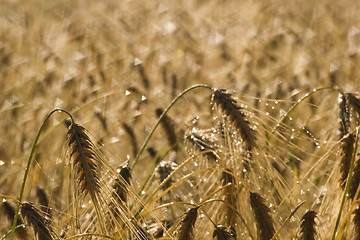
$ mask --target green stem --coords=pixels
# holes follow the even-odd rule
[[[154,133],[161,121],[167,113],[178,100],[184,95],[188,92],[194,89],[202,87],[202,88],[206,88],[212,90],[212,89],[210,86],[202,84],[198,84],[190,87],[186,89],[175,98],[163,112],[160,116],[155,125],[148,136],[147,137],[137,155],[134,160],[133,165],[132,163],[131,169],[135,169],[134,168],[139,160],[141,155],[145,149],[150,139]]]
[[[14,238],[17,221],[20,209],[21,202],[22,200],[25,187],[29,171],[33,156],[37,146],[38,140],[39,142],[40,135],[44,128],[49,118],[56,112],[63,112],[67,114],[71,119],[74,123],[74,120],[71,114],[64,110],[59,108],[52,110],[47,116],[43,122],[42,125],[39,130],[35,140],[33,144],[29,158],[27,164],[24,175],[18,200],[20,202],[17,204],[17,208],[15,214],[11,232],[11,236],[10,239],[13,240]]]
[[[5,240],[8,236],[9,235],[12,233],[12,229],[10,229],[0,240]],[[25,224],[20,224],[22,225],[17,225],[15,229],[17,229],[22,228],[26,226]]]
[[[350,182],[352,177],[352,172],[355,164],[356,154],[358,147],[358,140],[359,130],[360,129],[356,128],[356,134],[355,145],[349,172],[347,178],[344,192],[342,198],[342,200],[340,208],[336,222],[335,228],[332,236],[332,240],[335,240],[336,235],[337,231],[339,225],[342,212],[345,202],[347,194],[348,194],[348,190],[350,186]]]

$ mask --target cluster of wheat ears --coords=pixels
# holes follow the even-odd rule
[[[216,0],[212,1],[155,1],[132,0],[81,1],[5,0],[0,5],[0,195],[0,240],[11,239],[65,240],[80,239],[218,239],[263,239],[360,239],[360,170],[359,147],[360,97],[357,92],[360,58],[359,1],[350,0],[292,1],[269,0],[249,1]]]
[[[62,109],[55,109],[48,114],[39,131],[31,152],[26,168],[19,198],[3,195],[3,207],[8,217],[13,223],[13,227],[3,238],[9,235],[24,239],[29,239],[29,225],[33,230],[34,234],[39,240],[58,239],[195,239],[204,238],[208,235],[216,239],[242,239],[246,238],[266,240],[278,238],[283,231],[288,238],[315,239],[317,234],[316,219],[334,220],[333,237],[340,240],[347,231],[355,229],[354,233],[357,240],[360,236],[360,211],[357,207],[357,200],[360,190],[360,162],[357,158],[359,131],[351,126],[357,122],[360,115],[360,99],[353,94],[329,87],[313,90],[296,102],[271,131],[264,129],[266,137],[264,142],[257,141],[258,131],[251,127],[249,112],[238,104],[234,97],[224,89],[214,89],[206,85],[196,85],[187,89],[177,96],[165,110],[156,109],[157,121],[134,159],[129,159],[116,169],[96,143],[94,143],[85,128],[76,122],[70,113]],[[338,165],[329,170],[325,185],[333,184],[333,171],[339,169],[340,176],[338,180],[343,192],[337,192],[341,200],[336,202],[336,197],[324,190],[301,202],[293,202],[294,189],[283,190],[289,187],[287,172],[289,166],[284,162],[279,162],[279,151],[286,143],[278,132],[293,110],[297,108],[305,99],[321,91],[333,91],[339,93],[340,137],[338,144],[340,149]],[[68,200],[66,206],[51,206],[50,201],[44,189],[38,187],[36,193],[39,204],[22,201],[23,193],[37,144],[43,129],[50,117],[56,113],[64,113],[69,117],[63,121],[68,126],[67,139],[68,159],[66,164],[70,187],[66,193]],[[197,88],[203,88],[211,91],[211,109],[217,124],[209,129],[201,129],[194,127],[185,133],[185,138],[180,140],[168,113],[183,96]],[[131,182],[133,173],[146,148],[149,152],[152,169],[143,176],[147,179],[137,188],[133,188]],[[164,155],[160,156],[148,144],[159,124],[163,127],[170,147]],[[167,155],[175,155],[184,142],[192,146],[187,146],[189,157],[181,160]],[[327,152],[321,158],[316,160],[305,175],[308,175],[328,158]],[[279,222],[272,219],[274,203],[280,216]],[[329,213],[329,207],[338,211],[337,216],[321,216]],[[136,143],[135,136],[130,126],[125,126],[129,135]],[[323,182],[320,178],[309,181],[311,187]],[[298,223],[294,222],[291,217],[297,214],[303,215]],[[296,180],[296,184],[302,185],[304,180]],[[313,149],[319,148],[315,142]],[[273,138],[279,138],[276,144]],[[320,220],[320,225],[326,224]],[[350,224],[351,214],[353,219]]]

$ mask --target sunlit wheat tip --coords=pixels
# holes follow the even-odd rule
[[[340,179],[340,184],[343,189],[345,188],[346,180],[349,173],[351,163],[354,150],[355,137],[354,134],[349,134],[341,140],[341,150],[340,169],[340,174],[341,172]]]
[[[338,103],[339,101],[340,115],[340,129],[341,137],[343,137],[348,133],[350,126],[350,113],[346,98],[344,95],[340,95],[339,98]]]
[[[255,140],[256,142],[255,132],[251,127],[250,129],[250,124],[246,118],[245,114],[243,112],[242,107],[238,106],[236,101],[231,94],[226,93],[222,88],[221,90],[215,90],[213,94],[214,103],[220,106],[220,107],[239,132],[242,139],[247,147],[251,149],[256,146]]]

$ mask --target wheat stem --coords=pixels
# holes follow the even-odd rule
[[[36,149],[38,141],[39,141],[40,135],[43,130],[45,126],[45,125],[51,116],[56,112],[63,112],[67,114],[71,119],[73,122],[74,120],[72,116],[69,112],[59,108],[56,108],[49,113],[43,122],[38,132],[32,147],[30,155],[27,164],[22,182],[21,188],[18,200],[20,203],[22,200],[23,195],[27,178],[34,153]],[[17,208],[15,212],[14,221],[13,220],[12,230],[10,238],[12,240],[14,239],[15,230],[18,217],[20,209],[20,204],[17,204]]]

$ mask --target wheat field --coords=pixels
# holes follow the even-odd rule
[[[239,240],[300,239],[360,239],[360,205],[359,201],[360,163],[358,146],[360,113],[359,79],[360,49],[360,2],[353,0],[288,1],[272,0],[158,1],[126,0],[84,1],[2,0],[0,8],[0,152],[0,239],[70,240],[75,239],[195,239]]]

